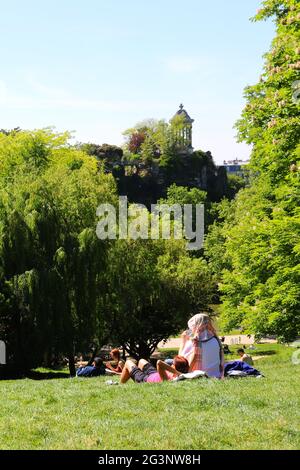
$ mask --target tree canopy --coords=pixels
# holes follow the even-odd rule
[[[188,315],[201,306],[206,307],[210,300],[211,290],[211,276],[204,259],[192,260],[186,251],[184,240],[99,240],[96,235],[97,207],[102,203],[108,203],[117,209],[118,203],[116,185],[113,176],[104,173],[96,158],[91,158],[87,150],[70,146],[68,133],[58,134],[49,129],[0,133],[0,336],[7,344],[8,360],[20,370],[44,364],[49,365],[65,356],[69,358],[71,373],[75,372],[73,361],[75,352],[87,352],[92,344],[100,347],[107,343],[123,346],[132,355],[149,357],[159,341],[166,339],[185,325]]]
[[[114,179],[110,176],[101,174],[98,170],[97,163],[82,152],[70,147],[67,142],[68,134],[55,134],[49,130],[31,132],[19,132],[0,136],[0,293],[1,336],[7,343],[10,360],[20,368],[40,364],[42,360],[59,354],[74,355],[74,348],[86,348],[96,335],[101,343],[105,335],[102,320],[97,307],[101,273],[105,259],[105,246],[96,238],[96,206],[102,202],[114,202],[116,197]]]
[[[300,295],[299,291],[300,273],[300,146],[299,142],[300,130],[300,100],[295,99],[295,82],[299,79],[300,61],[300,3],[296,0],[266,0],[254,19],[256,21],[273,17],[276,24],[276,36],[269,51],[265,56],[265,64],[263,73],[258,84],[247,88],[245,92],[247,103],[241,118],[237,124],[239,139],[253,145],[251,160],[251,186],[240,191],[235,201],[224,210],[224,205],[220,208],[219,219],[211,228],[206,241],[206,251],[220,284],[220,288],[223,294],[223,319],[227,329],[240,326],[249,331],[253,330],[258,334],[275,334],[285,340],[291,340],[300,333]]]

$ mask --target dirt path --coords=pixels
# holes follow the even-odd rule
[[[251,335],[250,338],[246,335],[228,335],[223,337],[225,337],[225,339],[224,343],[228,345],[228,346],[239,345],[243,346],[245,345],[249,346],[254,344],[254,335]],[[181,340],[180,338],[172,338],[165,343],[160,343],[157,348],[164,349],[179,349]],[[263,339],[259,342],[262,343],[277,343],[277,341],[272,339]]]

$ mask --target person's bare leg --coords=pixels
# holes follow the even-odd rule
[[[144,366],[150,362],[144,359],[141,359],[138,364],[138,368],[142,370],[143,370]]]
[[[122,371],[120,382],[121,384],[125,384],[130,378],[130,373],[135,366],[136,368],[136,364],[132,361],[130,360],[127,360],[124,367]]]

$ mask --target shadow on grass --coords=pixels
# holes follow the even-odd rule
[[[20,371],[12,367],[4,366],[6,367],[0,367],[0,380],[19,380],[27,378],[33,380],[45,380],[62,379],[66,379],[70,377],[69,373],[67,372],[51,370],[42,371],[36,370]]]
[[[70,378],[70,376],[67,372],[57,371],[50,371],[44,372],[32,370],[28,371],[25,375],[25,377],[30,379],[33,380],[46,380],[61,379],[65,379]]]
[[[252,356],[255,357],[256,355],[263,356],[267,356],[276,355],[278,352],[274,350],[266,350],[268,351],[263,350],[261,351],[257,351],[252,353]]]

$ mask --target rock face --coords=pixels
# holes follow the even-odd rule
[[[140,162],[130,162],[122,161],[114,163],[111,168],[107,167],[107,171],[112,172],[117,182],[120,195],[126,195],[130,202],[134,202],[144,204],[149,207],[157,202],[157,200],[166,196],[167,188],[174,183],[180,186],[192,188],[197,188],[207,192],[209,200],[215,202],[219,201],[227,194],[228,186],[227,173],[225,167],[216,167],[214,163],[210,152],[205,152],[198,151],[188,155],[178,156],[170,166],[166,167],[160,167],[156,162],[148,166]]]
[[[85,144],[82,149],[98,159],[99,163],[108,173],[112,173],[117,182],[119,194],[128,197],[129,201],[143,204],[150,208],[151,204],[157,203],[158,199],[166,197],[168,187],[173,184],[190,188],[196,188],[206,191],[210,201],[217,202],[229,194],[229,188],[226,167],[216,167],[210,152],[194,151],[192,144],[193,125],[194,121],[181,104],[179,109],[170,121],[173,127],[174,153],[164,163],[160,158],[161,154],[154,155],[149,164],[143,161],[138,153],[135,160],[126,161],[122,149],[114,145],[104,144],[100,146],[95,144]]]

